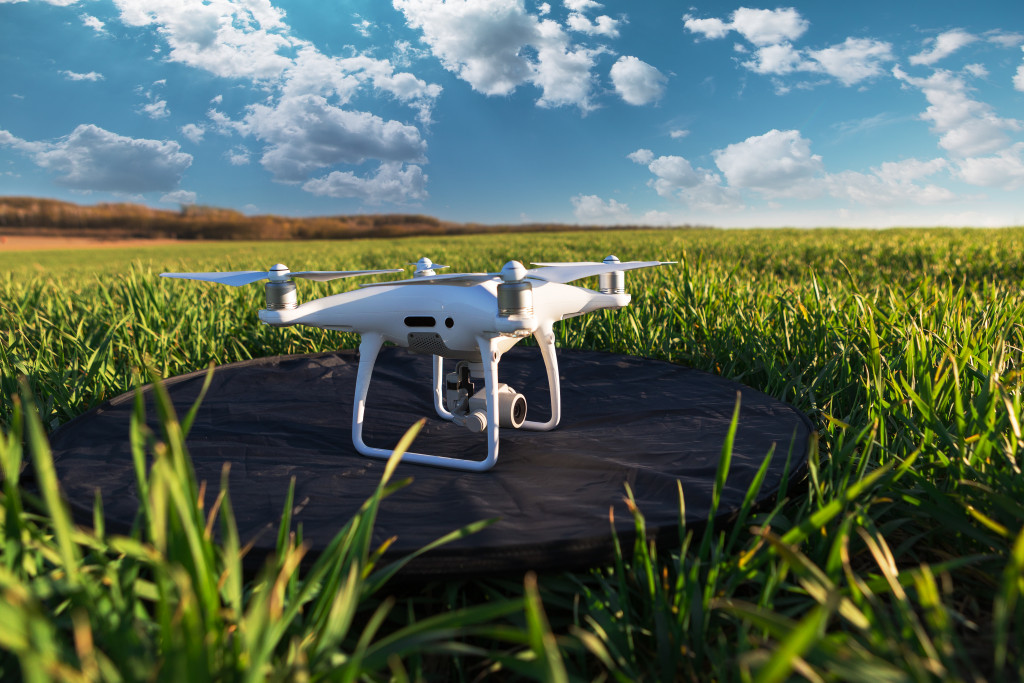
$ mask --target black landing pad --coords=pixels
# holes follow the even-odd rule
[[[758,497],[766,502],[778,494],[789,458],[789,481],[805,469],[812,426],[807,417],[786,404],[733,381],[666,362],[588,351],[558,350],[563,410],[561,425],[549,433],[501,429],[498,463],[486,473],[470,473],[402,463],[394,476],[414,478],[412,484],[383,501],[375,529],[374,543],[398,536],[387,556],[402,556],[465,524],[497,516],[501,520],[482,531],[427,553],[402,570],[406,576],[465,576],[528,569],[578,569],[607,561],[612,551],[610,508],[622,543],[631,544],[633,521],[623,499],[629,483],[650,533],[664,543],[676,543],[680,509],[677,482],[683,486],[687,524],[703,524],[710,513],[712,487],[738,392],[743,396],[729,474],[717,514],[724,517],[737,510],[770,449],[776,448]],[[218,367],[187,440],[198,481],[207,481],[206,510],[216,498],[223,462],[230,462],[230,493],[242,543],[256,539],[250,561],[272,552],[291,477],[296,478],[294,522],[315,551],[324,548],[376,487],[386,462],[357,455],[350,438],[358,355],[353,350],[328,353],[265,358]],[[118,397],[60,427],[50,438],[60,483],[77,517],[90,522],[95,490],[100,488],[108,528],[125,531],[136,517],[138,498],[128,436],[134,394]],[[378,358],[370,387],[364,435],[368,445],[392,449],[408,427],[423,416],[429,418],[411,451],[480,460],[486,456],[485,437],[437,418],[432,405],[431,358],[385,347]],[[528,420],[547,421],[549,401],[544,364],[537,348],[515,347],[501,359],[498,378],[528,397]],[[206,370],[163,381],[180,416],[184,416],[200,391]],[[146,387],[147,420],[160,433],[152,398]]]

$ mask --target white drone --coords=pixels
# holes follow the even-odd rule
[[[476,432],[487,431],[488,457],[479,461],[407,451],[404,461],[467,471],[486,471],[495,465],[499,452],[499,427],[544,431],[555,429],[561,419],[560,390],[553,323],[602,309],[617,309],[628,305],[632,297],[624,291],[624,271],[675,263],[655,261],[622,262],[610,255],[603,262],[533,263],[541,268],[526,269],[518,260],[506,263],[499,273],[435,274],[435,270],[449,268],[421,257],[412,279],[366,284],[359,289],[298,304],[293,277],[324,281],[356,276],[404,272],[400,269],[383,270],[291,272],[281,263],[266,271],[163,273],[164,277],[211,281],[238,287],[266,279],[266,308],[258,311],[261,322],[275,326],[305,325],[360,334],[361,339],[352,426],[353,445],[362,455],[386,459],[392,452],[366,445],[362,435],[366,398],[374,364],[384,340],[433,357],[433,403],[438,416]],[[552,412],[546,422],[526,420],[526,397],[498,381],[498,364],[502,354],[529,335],[535,336],[545,362]],[[566,284],[595,274],[599,279],[599,291]],[[453,372],[444,374],[445,358],[458,361]],[[484,392],[476,391],[472,379],[484,378]]]

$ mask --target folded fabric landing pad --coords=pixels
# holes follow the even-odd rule
[[[492,526],[422,555],[402,570],[406,576],[469,576],[502,571],[576,569],[601,564],[611,557],[613,541],[609,510],[614,509],[615,529],[624,543],[629,543],[635,526],[624,501],[626,483],[632,490],[650,533],[669,543],[677,543],[680,511],[677,481],[683,488],[688,525],[707,522],[716,472],[739,391],[742,404],[729,472],[716,515],[726,517],[738,509],[766,456],[775,449],[757,499],[771,501],[786,483],[805,470],[812,426],[807,417],[789,405],[730,380],[665,362],[592,351],[558,350],[563,403],[561,424],[550,433],[501,428],[498,463],[488,472],[472,473],[401,463],[394,477],[413,477],[412,483],[383,501],[374,532],[374,545],[397,536],[386,557],[401,557],[458,528],[482,519],[499,518]],[[358,355],[352,351],[261,358],[218,367],[186,441],[198,481],[206,480],[206,510],[217,496],[223,463],[230,463],[229,489],[242,543],[255,539],[250,561],[272,553],[291,478],[296,478],[293,529],[300,525],[313,554],[325,547],[377,486],[386,462],[358,455],[351,442],[351,419]],[[59,480],[76,516],[89,523],[96,489],[100,489],[107,526],[113,530],[128,530],[140,505],[128,437],[135,394],[128,392],[61,426],[50,438]],[[432,402],[431,357],[386,347],[376,365],[366,408],[365,443],[390,450],[414,421],[429,418],[412,447],[418,452],[476,459],[487,456],[485,437],[436,417]],[[538,348],[515,347],[502,358],[499,379],[527,396],[529,420],[547,420],[549,400],[544,366]],[[184,416],[199,394],[207,370],[163,381],[179,416]],[[147,422],[160,433],[149,387],[145,389]]]

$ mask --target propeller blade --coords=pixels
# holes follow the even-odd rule
[[[234,271],[232,272],[208,272],[186,273],[162,273],[160,277],[176,278],[214,282],[237,287],[253,283],[271,276],[268,271]]]
[[[614,272],[665,265],[675,262],[645,261],[634,261],[610,264],[594,263],[555,265],[527,270],[527,278],[565,284],[581,278]]]
[[[409,285],[437,285],[460,286],[470,286],[493,279],[499,275],[496,273],[463,273],[459,274],[452,274],[416,277],[402,280],[361,284],[360,287],[369,287],[398,285],[402,286]]]
[[[336,279],[367,275],[394,273],[404,272],[404,269],[379,269],[376,270],[336,271],[303,271],[290,273],[290,277],[299,277],[320,282],[326,282]]]

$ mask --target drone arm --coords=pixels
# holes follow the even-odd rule
[[[521,429],[535,431],[548,431],[554,429],[559,424],[561,414],[559,373],[555,348],[555,339],[552,322],[547,322],[539,327],[533,334],[540,348],[546,369],[549,386],[551,413],[549,420],[545,422],[531,421],[524,421]]]
[[[444,404],[445,388],[445,378],[443,370],[444,357],[435,355],[433,358],[433,373],[434,385],[433,398],[435,410],[439,417],[449,421],[453,419],[453,414],[446,409]]]
[[[481,353],[486,359],[487,371],[485,375],[486,390],[488,394],[488,454],[486,460],[476,461],[411,452],[406,452],[401,459],[405,462],[435,466],[466,471],[487,471],[497,462],[498,446],[497,399],[497,350],[490,339],[478,338]],[[379,333],[363,333],[359,349],[360,354],[353,411],[352,436],[354,446],[360,454],[385,460],[393,454],[391,450],[367,446],[363,440],[362,431],[367,394],[374,364],[383,342],[383,336]]]

